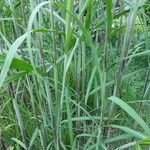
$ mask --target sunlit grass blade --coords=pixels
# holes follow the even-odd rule
[[[23,143],[19,140],[16,138],[12,138],[13,142],[14,141],[19,145],[26,150],[27,150],[27,149],[24,143]]]
[[[0,88],[1,88],[4,81],[6,77],[9,70],[9,68],[16,53],[18,49],[18,48],[22,43],[25,39],[27,35],[28,34],[25,34],[23,35],[16,40],[11,46],[9,49],[8,53],[5,60],[3,67],[0,74]]]

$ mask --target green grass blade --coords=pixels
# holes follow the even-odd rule
[[[24,143],[23,143],[19,140],[16,138],[10,138],[17,143],[19,145],[26,150],[27,150],[27,149]]]
[[[127,112],[129,116],[130,115],[143,129],[147,135],[150,135],[150,130],[148,126],[145,122],[132,108],[122,100],[114,96],[110,97],[108,99],[120,106],[125,112],[126,110],[126,114]]]
[[[19,108],[19,106],[16,99],[14,97],[13,101],[13,105],[15,112],[18,124],[18,125],[20,129],[23,142],[27,150],[27,148],[25,143],[27,143],[25,141],[24,128],[23,122]]]
[[[37,136],[38,136],[39,130],[40,129],[36,128],[32,136],[30,141],[28,150],[33,150],[31,149]]]
[[[110,127],[115,128],[117,128],[133,136],[134,137],[138,137],[136,138],[143,139],[147,137],[147,136],[142,134],[142,133],[139,132],[131,129],[127,127],[115,125],[110,125]]]
[[[22,43],[25,39],[27,35],[28,34],[25,34],[23,35],[16,40],[11,46],[9,49],[8,53],[5,60],[3,67],[0,74],[0,89],[2,87],[3,83],[4,82],[6,77],[9,70],[9,68],[16,53],[18,49],[18,48]]]
[[[88,84],[86,92],[85,101],[85,106],[87,104],[89,95],[90,95],[90,92],[93,82],[96,71],[96,69],[95,67],[92,71]]]

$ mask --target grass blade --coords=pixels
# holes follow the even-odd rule
[[[132,108],[122,100],[114,96],[110,97],[108,99],[120,106],[125,112],[126,110],[126,114],[127,112],[129,116],[130,115],[143,129],[147,135],[150,135],[150,130],[148,126],[145,122]]]

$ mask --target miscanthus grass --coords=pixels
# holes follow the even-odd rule
[[[143,150],[150,148],[150,119],[149,115],[150,111],[150,60],[149,56],[150,50],[150,24],[149,20],[150,4],[149,0],[90,0],[5,0],[1,0],[0,3],[0,149],[5,150],[18,150],[22,149],[29,150],[110,150],[132,149]]]

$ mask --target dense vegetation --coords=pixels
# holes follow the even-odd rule
[[[146,0],[50,0],[0,0],[0,87],[0,150],[21,150],[19,149],[31,150],[114,150],[128,149],[147,150],[150,144],[150,56],[149,58],[150,51],[150,2]]]

